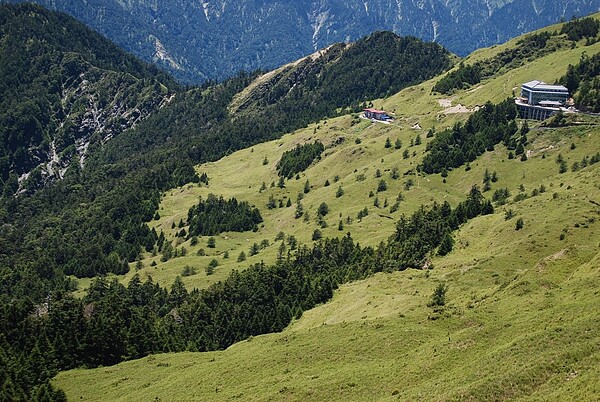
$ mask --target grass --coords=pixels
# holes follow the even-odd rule
[[[500,207],[495,214],[472,220],[457,233],[457,249],[447,257],[433,259],[433,271],[407,271],[379,275],[342,286],[331,301],[306,313],[281,333],[255,337],[220,352],[157,355],[107,368],[63,372],[54,380],[72,399],[93,400],[304,400],[593,400],[600,391],[597,376],[600,354],[597,347],[600,340],[595,324],[600,318],[597,306],[600,297],[597,287],[600,274],[600,209],[588,200],[600,200],[599,165],[560,175],[550,154],[544,159],[513,163],[526,164],[526,187],[540,185],[535,173],[543,168],[550,173],[540,182],[555,183],[547,193],[507,205],[526,220],[524,228],[516,233],[513,219],[506,221]],[[574,151],[558,143],[554,151],[575,159],[599,148],[595,131],[591,138],[572,127],[561,133],[578,145]],[[426,306],[434,289],[441,282],[448,285],[447,306],[439,312]],[[499,185],[518,186],[521,177],[500,176]],[[449,175],[449,184],[464,174],[456,170]],[[503,164],[492,157],[490,166]],[[567,234],[563,241],[558,238],[564,228]],[[543,135],[538,141],[551,141]]]
[[[453,205],[462,199],[472,184],[481,184],[481,177],[490,160],[505,152],[504,161],[493,168],[505,179],[516,180],[515,170],[521,167],[520,162],[506,160],[506,152],[499,149],[495,154],[487,154],[474,163],[472,171],[452,176],[444,184],[440,176],[421,177],[405,173],[413,172],[425,151],[427,131],[432,128],[439,130],[466,119],[467,114],[445,114],[439,101],[448,97],[430,94],[436,79],[408,88],[387,99],[374,101],[375,106],[393,112],[397,120],[390,125],[369,122],[350,115],[321,121],[276,140],[236,152],[218,161],[197,166],[198,173],[205,172],[210,178],[209,187],[189,185],[164,193],[159,212],[161,219],[149,223],[158,233],[162,230],[170,241],[187,250],[187,255],[161,263],[160,256],[147,253],[142,260],[143,268],[137,271],[135,262],[130,265],[130,273],[118,278],[126,284],[136,273],[144,280],[149,277],[165,286],[170,286],[186,265],[196,268],[198,274],[184,278],[187,289],[207,287],[226,278],[233,269],[242,270],[254,263],[275,261],[281,243],[274,241],[279,232],[295,236],[301,244],[310,243],[313,231],[319,228],[327,238],[349,233],[362,244],[374,246],[387,239],[394,229],[395,222],[402,213],[409,214],[421,205],[447,200]],[[197,247],[177,237],[179,220],[186,220],[189,208],[210,193],[247,201],[260,209],[265,221],[257,233],[224,233],[216,237],[216,249],[206,247],[207,238],[201,238]],[[550,54],[478,85],[476,90],[461,91],[450,98],[454,105],[459,103],[471,108],[489,101],[498,102],[512,95],[512,90],[523,82],[538,78],[552,83],[563,75],[569,63],[576,63],[584,52],[590,54],[600,51],[600,42],[590,46],[580,46]],[[300,174],[299,180],[288,180],[284,189],[270,187],[278,182],[276,165],[283,152],[300,144],[316,140],[322,141],[327,147],[322,159]],[[376,208],[369,194],[381,179],[387,180],[388,191],[377,195],[382,207],[386,198],[390,206],[401,192],[405,199],[396,213],[389,213],[389,208]],[[305,195],[302,204],[311,219],[294,219],[295,203],[307,180],[311,183],[311,191]],[[506,44],[476,51],[468,60],[478,60],[491,57],[516,43],[517,38]],[[247,255],[251,245],[267,239],[271,245],[246,261],[238,262],[237,258],[242,251]],[[321,202],[327,202],[331,211],[326,220],[328,227],[322,230],[316,218],[316,210]],[[265,206],[271,195],[285,204],[291,199],[292,207],[269,210]],[[387,137],[393,143],[399,138],[404,146],[399,150],[383,147]],[[212,275],[205,275],[205,268],[214,257],[220,262]],[[371,213],[359,222],[356,214],[366,206]],[[410,143],[419,134],[423,145],[409,147]],[[390,178],[391,170],[397,168],[401,176],[396,181]],[[83,295],[89,283],[82,280],[78,294]],[[538,179],[546,175],[538,169],[529,169]],[[416,184],[408,191],[403,188],[410,178]],[[340,199],[334,196],[340,185],[345,193]],[[406,148],[411,152],[407,160],[401,156]],[[259,192],[263,181],[267,187],[267,191]],[[340,219],[344,226],[342,231],[337,230]],[[374,177],[377,170],[381,170],[382,178]],[[206,256],[196,255],[203,248]],[[332,184],[328,187],[323,187],[326,180]],[[356,180],[363,174],[365,181]],[[542,150],[542,144],[533,154]],[[536,165],[535,158],[529,165]],[[223,258],[227,251],[229,258]],[[560,29],[556,26],[547,29]],[[266,156],[268,163],[263,165]]]
[[[150,400],[284,400],[289,401],[332,400],[529,400],[595,400],[600,393],[597,375],[600,369],[600,334],[597,330],[600,270],[600,163],[572,172],[572,163],[600,151],[600,122],[597,117],[580,116],[581,125],[548,130],[530,123],[528,160],[508,159],[508,151],[501,145],[472,162],[468,171],[463,167],[451,171],[447,177],[403,175],[417,165],[425,150],[427,129],[439,129],[464,119],[466,115],[443,115],[438,96],[430,95],[433,80],[374,103],[397,114],[393,125],[376,124],[349,116],[322,121],[277,140],[231,154],[219,161],[197,167],[211,178],[209,187],[187,186],[165,193],[159,212],[162,217],[151,225],[174,240],[173,224],[186,217],[188,208],[210,192],[251,202],[260,208],[265,221],[256,233],[227,233],[217,236],[217,248],[208,249],[204,237],[197,246],[181,243],[189,254],[160,264],[159,257],[146,256],[140,276],[150,275],[161,284],[170,285],[186,264],[198,267],[198,274],[183,279],[188,288],[207,286],[226,277],[232,269],[243,269],[255,261],[274,262],[279,244],[273,240],[280,231],[296,236],[301,243],[308,243],[316,226],[315,210],[322,201],[331,206],[323,236],[340,236],[349,231],[362,244],[376,245],[390,235],[401,212],[409,214],[420,205],[448,200],[452,205],[463,199],[473,183],[481,186],[485,169],[496,173],[499,179],[485,195],[489,198],[496,189],[508,188],[511,194],[506,205],[496,207],[496,213],[471,220],[455,234],[455,249],[447,256],[433,258],[431,270],[381,274],[339,287],[332,301],[312,309],[280,333],[253,337],[220,352],[164,354],[93,370],[79,369],[61,373],[53,380],[73,400],[145,401]],[[552,83],[584,52],[599,52],[598,44],[555,53],[482,84],[481,90],[456,93],[452,102],[471,106],[506,98],[506,89],[536,77]],[[269,187],[277,181],[276,162],[285,150],[318,138],[327,146],[323,158],[282,189]],[[302,202],[311,217],[309,222],[293,219],[294,208],[266,209],[268,196],[295,201],[307,179],[313,186]],[[377,187],[376,169],[380,170],[389,188],[378,196],[392,204],[400,191],[406,197],[397,213],[375,208],[368,194]],[[438,283],[448,284],[447,305],[439,310],[427,306]],[[241,264],[236,261],[238,253],[267,238],[272,245]],[[383,147],[387,137],[404,142],[400,151]],[[570,171],[561,174],[555,161],[559,153],[566,159]],[[213,257],[221,263],[209,277],[203,269]],[[502,50],[501,46],[477,52],[472,58],[482,57]],[[355,215],[367,205],[371,213],[359,223]],[[354,222],[337,231],[337,222],[350,216]],[[417,134],[421,135],[423,145],[408,147]],[[394,166],[401,172],[398,181],[389,177]],[[416,183],[409,191],[403,188],[409,177]],[[335,193],[340,184],[346,193],[337,199]],[[197,257],[197,249],[204,248],[209,256]],[[522,230],[514,230],[518,218],[524,221]],[[405,148],[410,149],[410,159],[401,157]],[[263,180],[269,189],[259,193]],[[513,211],[513,218],[504,218],[507,210]],[[531,195],[543,185],[547,191]],[[521,193],[528,196],[516,201],[514,197]],[[221,258],[227,249],[231,257]],[[418,122],[422,130],[411,128]]]

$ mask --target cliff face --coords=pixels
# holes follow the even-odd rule
[[[154,0],[91,0],[83,3],[66,0],[36,0],[40,4],[69,13],[109,37],[122,47],[147,60],[161,65],[183,81],[196,83],[209,79],[221,79],[242,70],[270,69],[300,58],[336,42],[352,41],[377,30],[389,30],[402,35],[411,35],[430,41],[437,41],[456,54],[464,55],[480,47],[502,42],[525,32],[556,22],[562,18],[570,19],[574,15],[585,15],[600,9],[597,1],[592,0],[300,0],[291,2],[280,0],[174,0],[167,3]]]
[[[176,87],[173,81],[154,67],[141,62],[71,17],[51,12],[34,5],[13,6],[3,5],[0,9],[0,154],[0,182],[5,192],[33,191],[50,181],[64,177],[70,167],[78,168],[84,165],[87,156],[115,136],[133,126],[156,110],[169,99],[171,89]]]

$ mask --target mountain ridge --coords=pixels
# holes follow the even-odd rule
[[[489,0],[446,2],[435,0],[420,1],[414,0],[343,1],[339,0],[310,1],[306,0],[288,4],[279,0],[258,2],[247,0],[233,4],[224,0],[195,2],[180,0],[172,7],[142,0],[123,2],[112,0],[108,2],[90,1],[83,5],[64,0],[38,0],[40,4],[67,12],[106,35],[121,46],[148,61],[152,61],[169,70],[175,77],[186,82],[199,82],[229,77],[241,70],[272,69],[312,53],[333,43],[353,41],[376,30],[390,30],[402,35],[410,35],[439,42],[451,51],[463,56],[477,48],[503,42],[512,37],[575,15],[581,16],[600,10],[593,0]]]
[[[303,244],[322,252],[324,262],[315,268],[308,257],[306,263],[316,273],[344,253],[313,236],[318,230],[324,238],[347,241],[347,232],[366,249],[372,246],[383,259],[374,264],[367,258],[335,277],[347,279],[363,270],[385,271],[338,287],[329,301],[298,316],[281,332],[250,337],[218,352],[156,354],[112,367],[90,370],[78,369],[61,373],[53,380],[72,398],[137,400],[172,397],[202,400],[244,399],[265,400],[416,400],[424,398],[444,400],[594,400],[598,392],[598,335],[592,328],[597,319],[598,206],[590,201],[598,197],[597,178],[600,156],[598,145],[598,117],[573,114],[567,126],[549,127],[529,120],[524,154],[528,159],[510,158],[511,149],[499,143],[472,162],[443,174],[424,175],[415,171],[431,143],[447,127],[465,123],[470,113],[452,113],[450,105],[460,103],[468,109],[509,98],[514,87],[533,78],[554,82],[586,53],[598,53],[600,42],[585,46],[582,40],[516,66],[486,78],[474,88],[459,90],[449,97],[430,91],[441,75],[384,99],[373,99],[374,106],[394,113],[395,122],[388,125],[360,118],[358,113],[324,119],[278,139],[253,146],[195,168],[211,177],[207,186],[186,185],[165,193],[159,208],[160,218],[150,224],[187,253],[165,261],[148,253],[140,269],[121,279],[123,284],[146,280],[166,284],[187,271],[179,280],[190,289],[206,289],[213,296],[227,288],[226,296],[242,302],[270,300],[259,287],[252,287],[247,297],[240,297],[240,288],[230,286],[238,278],[268,278],[276,283],[285,276],[281,270],[294,237],[306,259]],[[414,221],[412,213],[436,205],[457,205],[473,185],[484,187],[487,178],[489,187],[482,195],[494,203],[494,213],[474,218],[454,232],[452,251],[444,256],[431,252],[428,266],[394,273],[378,246],[394,234],[401,222]],[[214,237],[214,249],[207,238],[187,239],[179,234],[186,229],[187,209],[211,193],[250,202],[260,208],[265,224],[255,232],[227,232]],[[309,168],[278,186],[277,162],[286,151],[319,140],[326,150]],[[210,322],[205,305],[189,314],[188,305],[178,310],[182,325],[199,317]],[[519,44],[521,38],[496,48],[480,50],[478,57],[488,60]],[[247,319],[254,324],[264,309],[249,310]],[[433,295],[446,288],[443,306],[434,303]],[[214,259],[218,264],[212,273],[202,271]],[[84,385],[97,380],[103,393]],[[302,204],[304,216],[297,218],[295,204]],[[319,288],[330,289],[327,281],[314,280]],[[239,311],[232,307],[227,318],[232,321]],[[329,207],[326,216],[320,214],[324,202]],[[564,160],[568,168],[562,171],[557,160]],[[523,138],[522,120],[517,136]],[[244,251],[244,261],[234,261]],[[286,310],[277,304],[276,314]]]

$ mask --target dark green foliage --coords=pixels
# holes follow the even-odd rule
[[[578,41],[585,38],[594,38],[597,36],[600,29],[600,23],[597,19],[590,17],[586,17],[588,18],[575,19],[564,24],[560,32],[562,34],[566,34],[568,39],[572,41]]]
[[[398,261],[396,269],[417,268],[422,267],[428,254],[441,244],[448,234],[457,229],[460,225],[477,216],[493,213],[493,208],[490,202],[485,199],[477,187],[473,187],[466,201],[462,202],[453,211],[447,202],[441,205],[436,203],[429,209],[422,207],[409,218],[402,214],[396,228],[396,232],[392,238],[395,246],[392,250],[391,261]]]
[[[451,65],[448,52],[436,44],[422,42],[412,37],[400,37],[390,32],[377,32],[356,42],[343,53],[339,61],[325,68],[319,80],[322,84],[321,91],[314,94],[314,99],[339,99],[337,107],[346,107],[360,101],[388,96],[396,93],[403,88],[419,81],[426,80],[448,69]]]
[[[433,88],[433,91],[444,94],[451,94],[456,90],[466,89],[475,84],[479,83],[481,80],[481,68],[479,64],[473,65],[465,65],[461,63],[458,69],[447,74],[438,81]]]
[[[207,275],[211,275],[213,274],[215,269],[219,264],[217,260],[216,259],[212,259],[207,266],[205,270]]]
[[[226,201],[223,197],[217,197],[210,193],[205,201],[201,199],[199,203],[188,211],[188,221],[190,225],[189,231],[191,235],[215,235],[227,231],[232,231],[241,232],[251,230],[258,224],[262,222],[262,218],[258,209],[252,207],[246,202],[238,202],[234,197]]]
[[[382,180],[379,181],[377,188],[377,192],[383,192],[387,190],[387,185],[386,181],[382,179]]]
[[[214,237],[209,237],[207,240],[207,247],[210,248],[215,248],[216,246],[216,241]]]
[[[522,229],[524,225],[524,222],[522,218],[518,218],[515,225],[515,230],[517,230],[517,231]]]
[[[438,173],[445,169],[450,170],[472,161],[487,150],[502,141],[508,142],[515,133],[510,128],[509,123],[516,118],[516,108],[513,99],[508,99],[495,106],[489,102],[482,108],[470,116],[464,124],[456,123],[453,128],[438,133],[430,144],[430,149],[419,168],[426,173]]]
[[[294,214],[295,219],[299,219],[304,214],[304,210],[302,205],[299,200],[296,205],[295,216]]]
[[[600,53],[593,54],[591,57],[584,53],[581,58],[579,63],[575,66],[569,65],[565,76],[561,77],[559,83],[567,87],[573,96],[577,108],[585,111],[596,112],[600,112],[600,81],[598,78],[600,75]]]
[[[444,256],[451,252],[453,248],[454,242],[454,241],[451,234],[447,233],[444,237],[438,248],[438,255],[443,256]]]
[[[344,191],[342,187],[340,186],[337,190],[335,195],[336,197],[337,198],[338,198],[344,195]]]
[[[391,148],[392,145],[389,137],[387,137],[385,142],[385,146],[386,150],[387,148]]]
[[[312,235],[312,240],[315,241],[322,239],[322,233],[319,229],[315,229]]]
[[[277,165],[278,174],[282,177],[290,179],[297,173],[301,172],[308,168],[313,161],[320,158],[320,156],[324,150],[323,144],[319,141],[316,141],[311,144],[298,145],[292,150],[284,152],[280,160]]]
[[[192,276],[197,274],[197,269],[194,267],[189,266],[191,265],[185,265],[182,271],[181,276],[183,277]]]
[[[567,167],[567,163],[563,157],[562,154],[559,154],[556,159],[556,162],[559,166],[559,173],[566,173],[568,169]]]
[[[428,302],[428,307],[441,307],[445,306],[446,302],[446,293],[449,287],[445,284],[441,283],[439,284],[438,284],[431,297],[431,299],[429,303]]]
[[[324,202],[319,205],[318,210],[317,212],[319,216],[325,216],[329,213],[329,209],[328,205]]]
[[[501,71],[515,68],[533,59],[541,57],[553,50],[546,47],[547,43],[550,38],[550,33],[544,32],[528,35],[519,41],[516,47],[504,50],[493,58],[478,62],[473,65],[465,65],[461,63],[458,69],[446,75],[439,80],[433,88],[433,91],[444,94],[451,94],[457,90],[466,89],[478,83],[482,80],[493,76]]]
[[[12,170],[21,176],[52,157],[51,145],[66,165],[80,163],[75,141],[86,139],[95,132],[95,127],[80,127],[84,118],[81,110],[88,106],[90,95],[96,98],[97,118],[105,127],[106,132],[116,135],[130,125],[124,117],[117,125],[106,118],[111,107],[116,106],[125,110],[135,108],[143,117],[155,108],[162,97],[177,86],[171,78],[154,67],[131,56],[100,35],[68,16],[50,12],[32,3],[15,6],[1,4],[0,9],[0,57],[3,61],[0,70],[0,157],[0,183],[4,184]],[[27,188],[33,192],[44,184],[39,167],[27,182]],[[88,138],[94,144],[90,149],[101,146],[102,137]],[[83,80],[87,81],[86,88],[78,88]],[[79,170],[79,166],[74,166],[72,172]]]
[[[303,192],[306,194],[310,192],[310,184],[308,180],[307,180],[304,185]]]
[[[6,317],[10,310],[11,320],[0,320],[0,360],[15,362],[17,354],[26,356],[31,372],[27,373],[29,384],[46,383],[57,371],[85,365],[89,367],[114,364],[125,359],[135,359],[153,353],[182,351],[191,348],[198,351],[222,349],[250,336],[281,330],[304,311],[329,300],[340,283],[365,278],[378,271],[419,267],[428,254],[441,244],[443,239],[463,223],[479,214],[491,212],[478,190],[474,188],[467,199],[452,210],[448,204],[423,207],[408,218],[402,217],[392,238],[377,249],[359,247],[348,235],[340,239],[323,239],[319,230],[315,231],[314,238],[320,240],[310,248],[301,246],[291,258],[281,258],[271,268],[258,263],[241,272],[234,271],[225,281],[214,284],[206,290],[187,292],[181,279],[177,277],[169,292],[149,280],[143,283],[136,274],[126,288],[115,279],[109,282],[104,277],[93,281],[84,300],[76,299],[64,292],[56,292],[49,300],[49,313],[43,320],[33,316],[31,303],[1,304],[0,317]],[[6,386],[5,392],[22,395],[33,391],[15,383]],[[219,264],[215,258],[206,268],[209,275]],[[297,249],[294,239],[290,236],[287,241],[291,249]],[[25,290],[30,293],[37,287],[31,280]],[[237,260],[242,261],[246,258],[242,252]]]
[[[506,188],[502,188],[494,191],[492,198],[492,201],[496,203],[496,205],[502,205],[506,204],[507,201],[510,196],[510,191]]]

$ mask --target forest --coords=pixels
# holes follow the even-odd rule
[[[377,272],[423,267],[430,256],[452,251],[453,232],[470,218],[494,211],[476,187],[454,210],[447,203],[420,208],[414,215],[400,218],[395,235],[377,248],[362,248],[349,237],[322,240],[289,253],[272,266],[257,264],[205,290],[188,292],[179,278],[167,289],[135,276],[127,286],[105,279],[106,273],[124,274],[140,254],[155,249],[164,238],[146,224],[155,217],[164,191],[189,183],[207,182],[195,172],[194,165],[218,159],[232,152],[274,138],[317,121],[360,108],[365,100],[383,97],[446,71],[453,64],[449,53],[439,45],[379,32],[350,45],[335,45],[329,57],[303,61],[287,75],[257,95],[256,106],[234,112],[228,107],[262,72],[242,73],[228,80],[199,87],[180,87],[167,75],[119,50],[73,19],[30,5],[0,5],[0,71],[11,72],[0,77],[1,193],[0,208],[0,395],[7,400],[64,400],[64,394],[50,386],[49,379],[60,369],[108,365],[158,352],[218,350],[250,336],[281,330],[304,311],[330,299],[336,286]],[[90,65],[111,75],[108,83],[129,82],[148,107],[148,114],[131,128],[117,132],[108,140],[93,140],[84,163],[70,163],[62,179],[21,188],[17,178],[33,167],[34,158],[26,153],[36,140],[41,150],[49,147],[53,116],[60,101],[58,87]],[[420,169],[427,173],[442,172],[460,166],[503,140],[513,145],[515,106],[507,100],[499,105],[487,104],[464,123],[437,134]],[[219,233],[224,230],[252,230],[261,219],[258,209],[236,200],[213,197],[201,201],[187,214],[192,229],[188,236]],[[322,146],[309,143],[311,156],[289,154],[290,172],[313,161]],[[96,277],[83,300],[71,296],[75,286],[69,276]],[[71,134],[62,137],[66,152],[72,152],[76,140]],[[25,57],[15,56],[28,41],[32,43]],[[215,210],[227,209],[227,219],[215,218]],[[38,39],[30,40],[29,32],[37,33]],[[99,100],[109,96],[99,90]],[[32,179],[43,175],[33,170]]]
[[[565,35],[568,40],[576,42],[585,39],[588,46],[599,40],[598,35],[600,31],[600,22],[592,17],[576,18],[564,24],[559,32],[555,31],[531,34],[520,40],[517,47],[505,50],[493,58],[470,65],[460,64],[458,69],[449,73],[437,82],[433,88],[434,93],[451,94],[457,90],[465,89],[495,75],[497,73],[503,70],[514,68],[528,60],[541,57],[555,50],[557,46],[565,46],[565,44],[557,41],[551,42],[551,38]],[[580,97],[580,104],[587,108],[593,96],[584,91],[584,96]],[[595,77],[589,73],[587,77]],[[568,86],[571,93],[575,92]]]
[[[575,65],[569,65],[567,72],[558,82],[568,88],[573,97],[576,107],[581,110],[596,113],[600,112],[600,52],[590,56],[586,54],[582,55],[580,62]]]
[[[277,164],[277,170],[279,175],[285,178],[290,179],[296,174],[303,171],[308,168],[315,159],[319,159],[324,149],[323,144],[319,141],[315,141],[314,143],[301,145],[299,144],[292,150],[284,152],[281,158]]]
[[[209,236],[219,234],[223,232],[230,231],[242,232],[257,229],[257,225],[263,221],[258,209],[250,206],[246,201],[239,202],[234,197],[226,201],[222,196],[218,197],[213,194],[209,194],[206,200],[200,199],[199,203],[191,208],[188,212],[189,235],[205,235]]]
[[[184,289],[168,292],[150,283],[140,288],[148,293],[136,294],[143,306],[136,310],[118,306],[129,302],[125,289],[115,283],[94,285],[84,302],[70,297],[75,285],[68,276],[89,277],[125,273],[141,252],[153,250],[162,237],[146,225],[155,216],[163,192],[178,186],[202,181],[193,168],[196,164],[217,159],[233,151],[270,140],[318,120],[345,112],[340,106],[357,108],[365,99],[376,98],[437,75],[451,66],[449,53],[439,45],[383,33],[370,36],[347,49],[342,45],[333,60],[316,60],[316,70],[296,82],[293,91],[286,88],[278,102],[269,102],[269,92],[258,95],[262,107],[231,114],[228,108],[234,97],[250,84],[261,72],[243,73],[225,81],[184,89],[163,73],[135,59],[69,17],[32,5],[4,5],[0,5],[2,68],[0,83],[2,109],[7,115],[0,128],[2,142],[0,216],[0,354],[0,383],[8,400],[61,399],[60,392],[52,389],[47,381],[57,369],[112,363],[153,351],[192,349],[221,347],[244,334],[277,329],[289,321],[287,309],[279,310],[277,323],[260,322],[246,330],[225,328],[223,311],[211,318],[213,323],[195,337],[192,332],[181,332],[173,312],[174,321],[165,320],[165,326],[150,326],[155,315],[163,320],[181,302]],[[133,77],[143,86],[131,91],[148,101],[147,115],[132,128],[114,133],[110,140],[92,139],[84,163],[70,163],[61,180],[31,182],[36,184],[22,192],[16,177],[33,166],[20,149],[29,149],[33,138],[43,150],[50,145],[53,125],[45,123],[54,113],[63,83],[82,72],[69,66],[82,66],[111,77],[106,85]],[[320,300],[329,293],[329,285],[311,281],[311,299]],[[194,320],[201,320],[202,305],[210,300],[210,293],[198,304],[185,304],[196,308]],[[66,53],[78,62],[56,67]],[[386,54],[373,66],[371,55]],[[42,172],[34,170],[29,177],[43,179]],[[353,76],[361,77],[366,82],[354,86]],[[85,113],[87,106],[83,101],[75,109]],[[374,87],[367,80],[386,78]],[[45,75],[46,71],[66,72],[57,76]],[[89,92],[100,101],[106,94]],[[72,149],[74,138],[68,136],[67,148]],[[169,102],[159,105],[168,94]],[[391,73],[379,78],[383,70]],[[163,335],[166,342],[156,344]],[[159,301],[167,292],[167,301]]]
[[[438,133],[428,145],[428,152],[419,166],[419,170],[429,174],[447,172],[464,164],[473,161],[487,150],[492,150],[498,143],[503,142],[510,148],[514,149],[516,145],[513,136],[519,131],[515,121],[517,113],[514,101],[509,98],[497,105],[487,103],[480,109],[472,114],[464,124],[457,123],[451,128]]]
[[[75,299],[70,293],[59,289],[49,292],[43,302],[36,304],[30,299],[22,299],[17,303],[0,303],[1,352],[0,379],[3,383],[2,396],[10,400],[29,400],[44,392],[46,400],[64,400],[64,395],[50,386],[48,382],[58,370],[114,364],[124,360],[139,358],[151,353],[185,351],[205,351],[221,349],[250,336],[283,330],[294,317],[299,318],[304,311],[329,300],[340,284],[367,277],[377,272],[421,268],[435,251],[443,255],[452,249],[452,232],[462,224],[479,215],[493,213],[493,207],[474,186],[467,198],[453,210],[448,203],[421,208],[409,217],[402,216],[392,237],[377,248],[362,248],[348,235],[341,238],[319,240],[311,247],[303,246],[271,266],[256,264],[241,272],[234,271],[225,282],[219,282],[205,290],[187,291],[178,276],[169,290],[162,288],[150,279],[143,283],[136,274],[127,286],[100,277],[93,281],[84,299]]]

